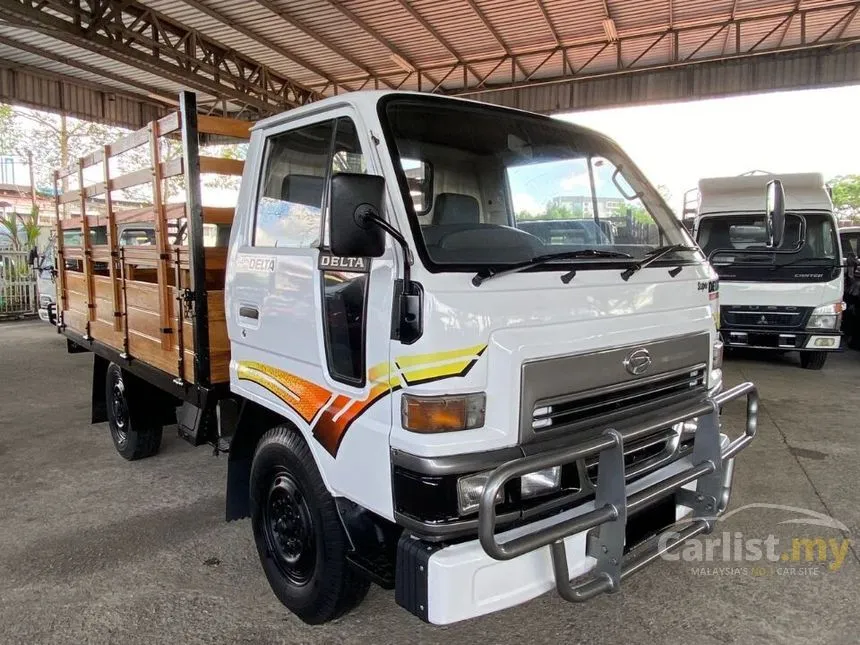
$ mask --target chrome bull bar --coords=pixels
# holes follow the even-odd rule
[[[729,498],[732,459],[752,441],[756,435],[759,399],[756,387],[748,381],[705,400],[697,407],[681,414],[621,431],[609,428],[599,437],[553,451],[513,460],[496,468],[489,476],[479,502],[479,540],[486,553],[496,560],[508,560],[550,545],[557,590],[562,597],[571,602],[582,602],[599,594],[617,591],[622,580],[696,535],[712,531],[715,517],[725,509]],[[586,513],[501,543],[496,538],[495,499],[500,489],[513,478],[595,455],[599,456],[594,509]],[[624,457],[624,443],[696,417],[700,418],[694,438],[691,467],[627,496]],[[678,503],[693,509],[693,521],[688,527],[644,552],[639,549],[624,556],[625,529],[628,515],[674,492]],[[722,449],[720,443],[719,409],[722,405],[746,395],[747,409],[745,432]],[[564,538],[591,529],[587,541],[587,554],[597,560],[596,566],[590,572],[574,580],[570,580]],[[697,491],[691,491],[682,487],[697,480]]]

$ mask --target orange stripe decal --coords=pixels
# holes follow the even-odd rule
[[[429,354],[399,357],[394,361],[377,364],[368,369],[368,377],[371,387],[367,397],[361,400],[333,392],[313,382],[263,363],[252,361],[239,361],[237,369],[237,377],[263,387],[296,412],[307,424],[312,424],[312,435],[328,453],[335,457],[346,433],[353,422],[378,400],[408,384],[424,383],[448,378],[465,376],[484,352],[486,345]]]

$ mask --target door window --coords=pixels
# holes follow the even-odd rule
[[[260,247],[310,248],[319,246],[325,183],[329,166],[334,121],[330,120],[269,137],[266,143],[264,168],[256,211],[254,245]]]

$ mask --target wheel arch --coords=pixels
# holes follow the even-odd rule
[[[230,521],[244,518],[250,516],[249,489],[251,466],[258,443],[265,433],[279,425],[285,425],[294,429],[308,447],[327,489],[334,494],[329,483],[326,466],[321,460],[321,447],[316,445],[306,424],[248,398],[243,398],[241,404],[239,415],[228,453],[228,471],[226,497],[226,520]]]

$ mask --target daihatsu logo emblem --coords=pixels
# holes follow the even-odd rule
[[[652,361],[649,351],[644,348],[640,348],[633,351],[624,358],[623,365],[628,372],[633,375],[640,375],[644,373],[650,368]]]

